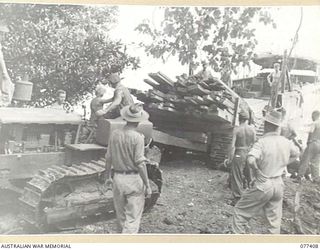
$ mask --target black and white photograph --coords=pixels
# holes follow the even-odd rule
[[[320,45],[320,5],[307,6],[253,6],[209,5],[203,6],[121,5],[78,3],[16,3],[7,1],[0,4],[0,235],[57,235],[158,234],[261,235],[320,235]]]

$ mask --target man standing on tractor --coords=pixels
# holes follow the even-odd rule
[[[149,116],[147,112],[145,112],[140,104],[132,104],[121,109],[121,117],[128,123],[121,129],[115,130],[111,135],[108,148],[106,155],[106,186],[113,184],[113,197],[117,218],[119,228],[119,232],[123,233],[132,234],[138,233],[140,225],[141,216],[144,209],[145,195],[149,198],[152,192],[147,175],[146,164],[146,159],[144,153],[144,136],[140,133],[136,131],[139,122],[147,121]],[[111,165],[113,168],[114,178],[111,180]]]
[[[271,88],[271,106],[272,108],[276,108],[277,101],[277,97],[278,91],[280,87],[281,73],[280,68],[280,64],[281,63],[278,62],[274,63],[274,71],[270,73],[267,77],[267,80]]]
[[[250,148],[254,143],[256,139],[256,134],[255,129],[248,124],[249,116],[247,112],[242,111],[239,115],[239,121],[240,125],[234,128],[232,140],[231,145],[229,150],[229,154],[228,161],[231,162],[231,166],[230,181],[232,193],[235,201],[239,200],[241,196],[244,189],[245,180],[244,175],[246,164],[246,160],[248,152]]]
[[[127,88],[121,84],[121,80],[120,76],[116,73],[112,73],[108,78],[107,80],[115,90],[112,98],[104,102],[105,103],[111,102],[111,103],[106,109],[102,109],[95,112],[95,114],[98,118],[102,116],[105,118],[110,119],[114,119],[118,117],[120,117],[120,110],[125,106],[133,104],[133,99],[128,88]]]
[[[290,141],[284,137],[279,135],[279,131],[281,124],[281,113],[276,111],[272,111],[265,116],[264,136],[255,143],[249,152],[247,161],[248,165],[252,168],[254,176],[253,184],[251,189],[244,191],[239,201],[235,206],[233,217],[233,229],[235,233],[243,234],[246,233],[246,227],[249,219],[263,212],[268,222],[268,233],[273,234],[280,234],[281,219],[282,217],[283,184],[282,175],[285,168],[292,159],[296,159],[299,155],[299,149]]]

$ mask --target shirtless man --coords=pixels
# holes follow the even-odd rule
[[[113,97],[109,99],[109,100],[105,102],[111,102],[111,103],[107,108],[99,110],[95,113],[97,117],[98,118],[102,116],[107,119],[114,119],[118,117],[120,117],[120,110],[125,106],[133,104],[133,99],[129,91],[126,87],[121,84],[121,80],[120,76],[116,73],[112,73],[107,79],[111,86],[115,89]]]
[[[280,69],[280,63],[276,62],[275,64],[274,62],[274,71],[270,73],[267,77],[267,80],[271,88],[271,104],[272,108],[274,108],[276,107],[277,95],[280,85],[281,72]]]
[[[234,203],[239,200],[243,192],[245,184],[245,176],[244,178],[245,173],[246,161],[247,155],[251,146],[255,143],[256,137],[256,133],[253,127],[248,124],[249,116],[247,112],[242,111],[239,115],[239,126],[234,128],[232,141],[229,150],[228,162],[231,163],[231,174],[230,172],[231,189],[234,199]]]
[[[100,85],[98,85],[95,90],[95,95],[97,96],[93,99],[92,100],[90,104],[91,111],[91,115],[90,120],[92,124],[96,124],[99,117],[98,118],[97,113],[99,110],[103,110],[103,107],[105,103],[108,103],[112,101],[112,99],[104,99],[103,97],[106,91],[106,89],[104,86]]]

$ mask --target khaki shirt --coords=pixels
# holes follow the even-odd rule
[[[106,155],[106,160],[111,162],[113,169],[119,171],[138,171],[138,165],[147,160],[144,155],[144,136],[140,133],[134,130],[129,130],[125,128],[123,129],[119,129],[114,131],[111,136],[109,142],[108,149]]]
[[[299,149],[294,145],[292,141],[290,141],[284,137],[279,135],[279,133],[275,132],[271,132],[266,134],[254,144],[248,155],[256,158],[258,167],[262,172],[266,176],[271,178],[281,176],[287,164],[288,164],[289,158],[298,157],[299,155]]]

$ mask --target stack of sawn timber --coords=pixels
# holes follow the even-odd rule
[[[236,105],[236,96],[218,79],[203,80],[200,76],[186,76],[185,74],[177,77],[177,81],[172,80],[162,73],[149,73],[150,79],[143,80],[153,88],[146,92],[135,92],[137,99],[145,103],[145,108],[149,113],[156,130],[166,133],[170,136],[174,135],[197,143],[196,148],[206,151],[211,157],[215,165],[221,163],[225,158],[227,154],[227,150],[231,141],[232,129],[231,125],[234,118]],[[203,137],[203,133],[209,136],[209,140],[206,139],[202,141],[195,140],[195,133],[199,133],[199,138]],[[193,133],[192,138],[187,135]]]
[[[186,129],[197,131],[210,131],[213,122],[224,123],[231,123],[233,119],[235,106],[235,98],[219,79],[214,79],[204,80],[197,76],[192,76],[188,77],[185,75],[178,76],[175,82],[162,73],[149,73],[150,79],[143,80],[153,88],[148,91],[137,93],[137,98],[146,104],[145,108],[150,112],[153,118],[160,117],[167,125],[170,124],[174,127],[180,124]]]

